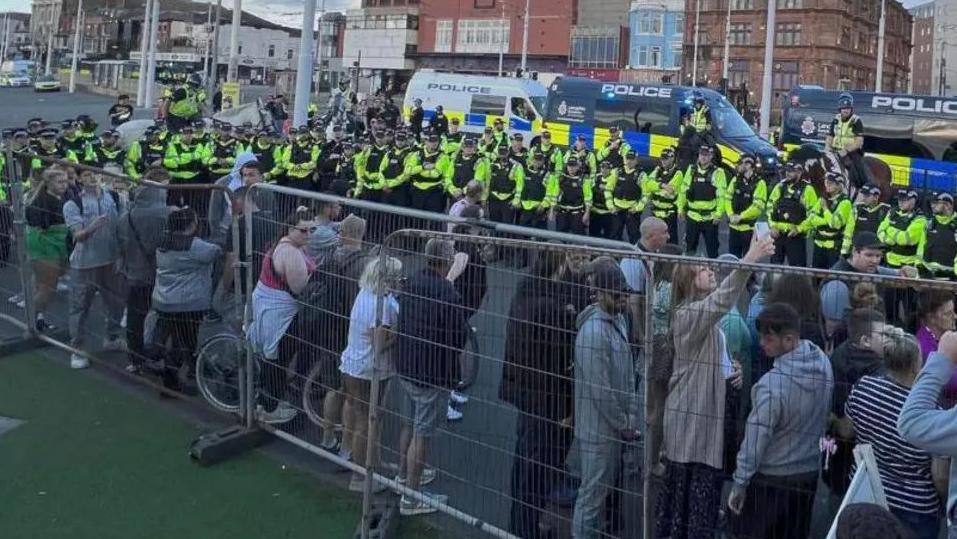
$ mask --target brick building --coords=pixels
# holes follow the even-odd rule
[[[910,66],[911,72],[909,92],[914,94],[929,95],[937,92],[933,85],[935,66],[935,2],[929,2],[910,9],[913,20],[912,36],[913,46]]]
[[[416,57],[417,67],[480,73],[497,73],[500,51],[504,57],[503,66],[505,72],[514,72],[520,66],[523,38],[525,0],[421,0],[419,4],[419,33]],[[576,24],[578,0],[530,0],[527,70],[541,72],[564,72],[568,63],[571,27]]]
[[[829,89],[874,90],[875,83],[880,0],[777,0],[776,25],[772,84],[774,95],[772,110],[780,111],[783,96],[796,85],[819,85]],[[729,65],[729,97],[740,106],[749,108],[760,103],[764,62],[767,9],[767,0],[700,0],[700,17],[697,83],[718,87],[722,74],[725,30],[728,2],[731,2],[730,60]],[[883,91],[906,91],[909,73],[912,17],[897,0],[887,0]],[[682,81],[690,85],[694,55],[695,10],[698,0],[686,0],[686,28],[684,46]]]

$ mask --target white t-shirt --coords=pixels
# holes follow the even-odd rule
[[[377,297],[375,293],[366,289],[361,289],[357,295],[351,311],[347,345],[341,356],[340,371],[345,374],[360,379],[371,380],[373,372],[373,342],[375,330]],[[382,319],[382,324],[386,326],[395,327],[398,320],[399,306],[397,299],[392,295],[387,295],[384,299]],[[382,376],[387,377],[392,375],[393,367],[390,360],[380,365]]]

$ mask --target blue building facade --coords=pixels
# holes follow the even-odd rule
[[[684,2],[671,0],[640,0],[633,3],[629,14],[630,38],[629,65],[632,69],[645,70],[679,71],[682,63],[682,45],[685,25]]]

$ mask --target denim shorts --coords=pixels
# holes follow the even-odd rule
[[[402,398],[401,415],[404,423],[412,426],[414,435],[421,437],[432,437],[437,429],[439,419],[446,417],[444,412],[448,402],[448,390],[443,388],[424,385],[420,385],[404,378],[399,378],[404,394]]]

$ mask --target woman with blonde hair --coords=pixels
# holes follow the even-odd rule
[[[665,483],[657,501],[656,536],[677,539],[712,536],[716,531],[723,479],[724,422],[727,384],[740,387],[741,379],[740,369],[736,369],[727,351],[726,339],[718,324],[737,302],[749,279],[751,270],[735,269],[718,286],[713,268],[704,265],[686,264],[675,267],[672,283],[672,327],[675,349],[672,373],[665,405],[663,424],[665,467]],[[773,239],[755,236],[742,262],[754,263],[774,253]]]
[[[343,375],[343,384],[349,404],[345,420],[343,445],[351,449],[353,462],[366,468],[366,447],[369,442],[376,450],[380,432],[368,433],[369,406],[373,374],[377,372],[381,378],[380,395],[393,372],[391,357],[396,335],[391,331],[398,323],[399,305],[394,293],[395,288],[401,276],[402,264],[396,257],[375,257],[367,263],[359,280],[359,290],[351,310],[347,345],[341,356],[340,370]],[[363,474],[353,473],[349,487],[353,491],[361,492],[363,488]],[[381,320],[377,315],[378,300],[381,295],[382,301]],[[371,463],[376,464],[377,450]]]
[[[69,187],[67,172],[62,168],[55,166],[47,169],[42,173],[41,182],[29,198],[26,210],[27,234],[26,248],[34,276],[34,303],[37,316],[35,323],[38,332],[53,328],[44,318],[44,311],[57,287],[58,279],[66,272],[68,256],[67,245],[68,231],[63,214],[63,208],[67,191]]]

